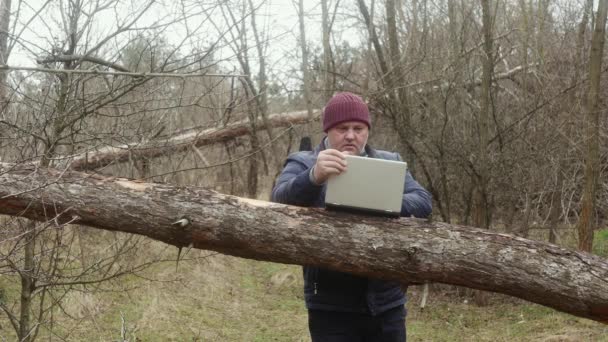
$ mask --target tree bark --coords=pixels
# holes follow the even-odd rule
[[[0,214],[25,217],[42,221],[72,222],[102,229],[139,234],[177,246],[189,246],[252,259],[292,264],[314,265],[372,277],[397,280],[406,283],[438,282],[503,293],[554,308],[575,315],[608,323],[608,261],[586,253],[567,250],[551,244],[461,226],[410,218],[395,219],[366,217],[239,198],[192,186],[180,187],[163,184],[135,182],[120,178],[110,178],[70,171],[64,172],[24,165],[0,164]],[[183,217],[189,222],[184,228],[174,224]]]
[[[380,68],[382,82],[389,91],[388,93],[391,98],[395,103],[394,94],[391,87],[393,86],[392,78],[392,74],[390,72],[387,61],[384,55],[384,52],[381,45],[369,12],[364,0],[357,0],[358,6],[368,30],[370,40],[374,47]]]
[[[304,0],[298,0],[298,13],[300,36],[300,45],[302,56],[301,69],[303,77],[303,93],[306,105],[307,112],[310,120],[312,121],[313,117],[313,111],[312,98],[310,88],[310,79],[308,55],[308,51],[306,37],[305,19],[304,12]]]
[[[397,81],[399,77],[403,77],[402,70],[400,64],[399,50],[394,12],[395,6],[394,2],[390,1],[386,3],[386,11],[389,30],[389,49],[390,59],[386,58],[370,12],[364,0],[357,0],[358,7],[368,30],[369,38],[374,48],[380,69],[379,80],[384,87],[384,91],[388,96],[388,101],[387,110],[401,141],[406,150],[405,160],[408,162],[408,168],[414,176],[416,168],[415,159],[417,152],[414,148],[409,122],[411,113],[405,100],[407,96],[404,85],[399,85]],[[389,61],[393,62],[389,69]],[[398,86],[400,91],[395,91]],[[426,168],[423,164],[421,167]],[[403,96],[400,101],[400,96]]]
[[[564,179],[562,170],[562,166],[563,162],[560,160],[557,165],[558,165],[556,172],[556,181],[555,188],[552,190],[551,195],[550,223],[548,242],[552,243],[556,243],[558,239],[557,227],[559,223],[559,220],[563,210],[561,203],[562,198],[563,194],[562,188]]]
[[[323,62],[324,70],[323,74],[324,86],[323,92],[324,96],[324,103],[328,101],[332,97],[333,93],[333,86],[331,77],[331,57],[330,32],[331,28],[330,27],[329,15],[328,0],[321,0],[322,16],[322,31],[323,53]]]
[[[585,167],[585,182],[582,203],[581,216],[577,227],[579,239],[578,246],[580,250],[589,252],[592,250],[595,220],[595,206],[600,166],[599,139],[600,132],[599,130],[600,124],[599,120],[601,108],[599,100],[600,92],[601,69],[605,36],[605,31],[606,19],[608,8],[608,0],[600,0],[599,2],[594,32],[592,38],[589,71],[589,91],[587,95],[586,118],[585,123],[586,127],[587,149]]]
[[[587,28],[589,24],[589,16],[593,11],[593,0],[587,0],[583,9],[583,15],[581,21],[578,25],[577,33],[577,37],[574,54],[573,63],[574,69],[572,78],[570,83],[571,87],[575,87],[580,81],[580,74],[584,67],[583,61],[586,50],[585,46],[586,38],[585,40]],[[578,91],[571,91],[568,95],[568,101],[574,108],[571,109],[572,113],[580,111],[580,107],[577,106],[580,103]]]
[[[398,103],[399,110],[404,112],[404,119],[403,120],[407,128],[409,129],[410,119],[410,115],[407,98],[406,88],[403,86],[404,82],[404,75],[402,65],[405,59],[402,54],[399,45],[399,39],[396,21],[395,0],[387,0],[385,6],[386,12],[387,28],[389,47],[389,52],[391,67],[392,78],[393,84],[390,85],[397,89],[388,89],[391,91],[395,91]]]
[[[474,198],[473,222],[475,226],[482,228],[489,228],[490,224],[490,208],[488,194],[489,170],[490,166],[489,163],[488,150],[490,130],[491,106],[491,96],[492,79],[494,70],[493,63],[493,53],[492,20],[490,11],[489,0],[481,0],[482,8],[483,34],[483,62],[480,107],[477,124],[478,128],[479,149],[478,152],[478,170],[475,177],[476,185],[473,200]]]
[[[390,83],[388,91],[395,92],[394,99],[395,97],[395,115],[399,117],[397,129],[407,132],[411,132],[411,114],[406,87],[404,87],[405,77],[402,66],[405,60],[399,46],[399,39],[396,21],[396,5],[394,0],[386,0],[385,7],[386,12],[387,30],[391,71]],[[409,134],[403,134],[404,137],[408,137],[410,143],[406,144],[405,159],[409,165],[410,169],[414,169],[414,154],[410,146],[413,142],[413,135]]]
[[[223,128],[212,128],[208,129],[198,128],[189,129],[163,139],[142,144],[127,144],[116,146],[109,146],[103,147],[93,152],[83,153],[73,158],[70,164],[71,169],[80,171],[96,169],[115,163],[127,162],[134,154],[142,158],[153,158],[168,154],[183,152],[189,149],[193,146],[198,147],[228,141],[241,136],[250,135],[252,130],[250,120],[248,119],[230,124]],[[274,127],[287,127],[309,122],[307,112],[293,112],[285,114],[277,114],[269,116],[267,122]],[[266,128],[266,124],[262,123],[255,128],[258,130]],[[67,155],[58,159],[68,159]]]
[[[265,46],[267,43],[267,39],[262,39],[259,34],[256,22],[256,9],[252,1],[253,0],[248,0],[249,5],[252,30],[255,39],[257,52],[258,52],[258,63],[259,67],[258,76],[258,87],[255,99],[259,113],[265,126],[265,130],[269,139],[270,149],[272,153],[271,160],[274,160],[274,164],[276,169],[280,170],[283,163],[279,156],[278,148],[276,144],[273,126],[269,121],[268,104],[268,91],[266,65]]]

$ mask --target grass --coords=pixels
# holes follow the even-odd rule
[[[410,300],[408,320],[408,341],[608,341],[608,326],[585,319],[579,318],[544,307],[499,295],[491,295],[491,305],[483,307],[478,306],[465,299],[435,293],[430,296],[430,301],[424,311],[414,305],[415,300]]]
[[[608,228],[604,229],[598,230],[596,230],[594,234],[593,253],[599,256],[606,257],[608,257]]]
[[[56,309],[54,333],[70,341],[119,341],[122,330],[129,341],[309,341],[306,310],[303,301],[301,268],[297,266],[261,262],[220,255],[209,256],[210,252],[191,250],[176,270],[175,262],[160,263],[136,276],[125,277],[105,291],[90,293],[73,292],[65,300],[65,311],[78,320],[68,319],[66,315]],[[421,288],[411,287],[409,291],[408,316],[408,341],[608,341],[608,326],[512,298],[495,294],[490,295],[490,305],[482,307],[474,304],[466,291],[448,286],[433,285],[426,308],[422,311],[418,306]],[[2,275],[0,279],[0,288],[4,289],[8,302],[17,300],[19,283],[15,279]],[[160,254],[175,258],[178,250],[153,241],[145,253]],[[0,340],[14,341],[14,333],[5,316],[0,315]],[[595,245],[599,253],[605,253],[608,239],[608,230],[597,231]],[[39,337],[41,341],[51,340],[51,332],[42,329]],[[156,281],[145,280],[153,277]]]

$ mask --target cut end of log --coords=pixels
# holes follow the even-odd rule
[[[264,201],[260,200],[244,198],[240,197],[233,197],[237,199],[239,203],[242,203],[260,208],[271,208],[284,207],[287,205],[277,203]]]
[[[150,184],[146,183],[137,183],[132,181],[124,180],[117,180],[116,183],[117,184],[125,188],[136,191],[144,191],[150,187]]]

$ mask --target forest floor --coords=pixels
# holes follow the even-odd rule
[[[177,267],[175,261],[158,263],[137,276],[128,276],[99,292],[73,292],[64,299],[64,307],[53,311],[53,332],[42,328],[37,340],[47,341],[309,341],[306,312],[303,301],[301,267],[242,259],[191,249]],[[481,306],[474,303],[475,294],[471,290],[433,283],[425,309],[419,307],[422,287],[410,287],[407,325],[409,341],[608,341],[608,325],[576,317],[517,299],[497,294],[488,294],[488,304]],[[8,300],[17,298],[18,279],[0,276],[0,288],[4,288]],[[0,313],[0,341],[14,341],[14,331],[5,316]],[[178,249],[153,241],[148,248],[160,250],[174,260]],[[91,237],[108,233],[90,230]]]

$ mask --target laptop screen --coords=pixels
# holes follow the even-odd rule
[[[347,171],[337,176],[330,177],[328,181],[325,200],[326,206],[331,209],[343,209],[353,211],[358,211],[390,216],[399,216],[401,208],[407,165],[405,162],[387,160],[354,156],[346,155]]]

